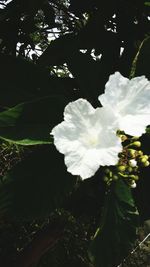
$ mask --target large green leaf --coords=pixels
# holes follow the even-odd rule
[[[3,179],[0,184],[0,215],[6,215],[10,218],[24,219],[26,220],[38,218],[43,218],[49,215],[54,209],[63,207],[63,205],[71,191],[76,182],[76,177],[68,173],[65,166],[62,155],[56,151],[55,147],[46,145],[39,148],[26,159],[16,165],[13,169],[9,171]]]
[[[138,215],[137,210],[134,203],[130,189],[121,179],[114,184],[112,186],[109,192],[108,192],[101,223],[97,231],[94,239],[91,245],[89,254],[96,267],[116,267],[120,263],[130,250],[133,243],[136,237],[136,228]]]
[[[51,143],[50,136],[50,132],[53,127],[63,120],[63,111],[65,106],[69,100],[65,99],[60,96],[52,96],[21,104],[20,104],[6,111],[0,113],[0,138],[19,144],[24,145],[29,145],[42,144]]]

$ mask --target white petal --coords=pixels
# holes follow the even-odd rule
[[[122,151],[122,147],[120,138],[116,134],[116,130],[118,127],[116,118],[109,108],[100,108],[94,109],[89,102],[83,99],[78,100],[70,103],[66,106],[64,113],[64,121],[53,128],[51,133],[54,137],[54,143],[56,147],[61,153],[65,154],[65,163],[69,172],[70,172],[74,175],[80,175],[84,179],[93,176],[100,166],[111,165],[115,165],[118,161],[118,153]]]
[[[125,116],[119,120],[119,129],[125,131],[126,134],[133,136],[139,136],[139,137],[146,132],[146,126],[150,124],[150,115],[128,115],[126,116]]]
[[[78,139],[77,137],[79,133],[75,127],[72,127],[72,124],[67,124],[64,120],[63,122],[59,124],[52,129],[51,134],[52,135],[54,136],[54,143],[59,152],[63,153],[64,154],[68,152],[69,151],[76,149],[79,145]]]
[[[140,136],[145,132],[145,128],[150,124],[150,82],[143,76],[134,78],[130,80],[123,77],[120,73],[116,72],[115,74],[110,76],[108,83],[106,84],[105,93],[99,96],[99,100],[100,100],[102,105],[106,107],[112,108],[112,112],[114,112],[118,117],[118,121],[120,128],[120,130],[124,130],[127,134]]]
[[[79,144],[78,140],[80,135],[85,132],[89,125],[88,124],[88,116],[89,116],[95,112],[95,110],[90,103],[86,100],[82,99],[79,99],[75,101],[70,103],[65,107],[64,114],[64,121],[56,126],[52,129],[51,133],[54,137],[54,143],[56,147],[60,152],[65,154],[69,151],[74,150]]]
[[[65,107],[64,114],[64,119],[65,121],[73,124],[77,126],[78,127],[85,125],[87,128],[88,122],[88,117],[94,113],[95,111],[95,110],[92,106],[87,100],[81,98],[73,102],[71,102]]]
[[[94,117],[95,117],[95,121],[97,124],[98,130],[100,127],[100,123],[102,129],[107,128],[107,130],[111,130],[115,132],[116,134],[116,130],[120,129],[117,127],[119,127],[118,122],[118,116],[114,113],[112,109],[108,107],[100,107],[102,108],[97,108],[95,112],[93,117]],[[93,124],[93,119],[92,117],[92,122]]]
[[[65,159],[65,163],[67,167],[69,172],[70,172],[74,175],[79,175],[84,179],[88,178],[94,175],[97,170],[98,170],[100,166],[105,166],[116,165],[118,161],[118,155],[122,150],[121,140],[113,133],[112,133],[108,131],[103,131],[103,133],[99,142],[95,148],[95,146],[85,150],[84,149],[81,145],[80,149],[72,151],[71,152],[66,154]]]
[[[110,106],[114,108],[116,108],[116,104],[117,105],[123,100],[124,100],[126,92],[126,89],[124,89],[128,84],[128,82],[129,80],[121,75],[119,72],[115,72],[112,76],[111,74],[108,81],[106,84],[105,89],[105,93],[99,96],[99,98],[98,98],[102,105],[103,106]]]

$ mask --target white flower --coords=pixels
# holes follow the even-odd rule
[[[110,76],[109,80],[106,84],[105,93],[99,96],[99,101],[101,102],[102,106],[111,108],[118,118],[119,130],[123,130],[127,134],[134,136],[140,136],[145,132],[146,128],[150,123],[150,82],[143,76],[134,78],[130,80],[124,77],[118,72]]]
[[[137,161],[135,159],[131,159],[130,161],[129,159],[129,165],[132,167],[136,167],[137,165]]]
[[[79,99],[75,101],[70,103],[65,107],[64,114],[64,121],[59,124],[53,128],[51,133],[54,137],[54,143],[59,152],[63,153],[65,156],[65,162],[68,171],[74,175],[80,175],[84,179],[88,178],[94,175],[100,166],[111,165],[115,165],[118,161],[118,153],[122,151],[122,147],[120,138],[116,136],[114,123],[116,122],[114,115],[108,110],[110,109],[100,108],[94,109],[90,103],[86,100],[82,99]]]

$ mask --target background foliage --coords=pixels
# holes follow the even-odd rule
[[[1,142],[0,153],[0,230],[2,234],[0,241],[0,260],[4,266],[16,266],[30,267],[33,263],[37,266],[85,266],[112,267],[117,265],[128,252],[135,237],[135,230],[137,218],[136,202],[140,215],[140,221],[150,218],[149,204],[150,199],[149,190],[149,169],[143,170],[137,188],[132,194],[130,189],[123,183],[115,183],[106,196],[106,187],[101,178],[103,172],[99,171],[93,178],[83,182],[67,173],[63,162],[63,158],[54,148],[49,134],[53,126],[59,123],[62,119],[63,110],[67,103],[81,97],[88,99],[95,106],[99,105],[97,98],[104,90],[104,86],[110,74],[116,71],[127,77],[132,77],[145,74],[150,80],[150,38],[150,6],[149,1],[137,0],[117,0],[109,1],[87,0],[9,0],[2,0],[0,4],[0,135]],[[145,134],[141,139],[145,153],[150,153],[147,145],[149,141],[149,134]],[[94,239],[94,234],[98,228],[97,234]],[[90,246],[89,258],[87,251]],[[112,254],[112,247],[116,252]],[[100,215],[105,213],[105,217]],[[100,218],[104,218],[103,223]]]

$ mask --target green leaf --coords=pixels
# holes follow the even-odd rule
[[[50,97],[42,98],[35,101],[28,102],[18,105],[13,108],[9,109],[6,111],[0,113],[0,138],[18,144],[25,145],[46,144],[51,143],[50,132],[52,128],[63,120],[63,114],[64,108],[69,101],[65,99],[60,96],[52,96]]]
[[[133,62],[130,77],[145,75],[150,81],[150,39],[149,37],[145,39],[144,39],[139,48],[139,50]]]
[[[123,259],[128,253],[131,248],[134,241],[136,237],[136,230],[138,215],[136,207],[135,207],[130,188],[121,180],[119,180],[114,184],[113,184],[110,190],[107,195],[107,199],[105,204],[101,223],[91,244],[90,250],[89,251],[89,255],[91,259],[94,263],[96,267],[116,267]]]
[[[3,179],[0,184],[0,216],[6,215],[8,218],[17,219],[30,220],[38,218],[44,218],[50,214],[54,209],[63,207],[68,195],[69,195],[74,186],[76,182],[76,177],[68,173],[65,166],[62,155],[56,151],[55,147],[46,145],[39,148],[32,154],[22,161],[9,171]]]

